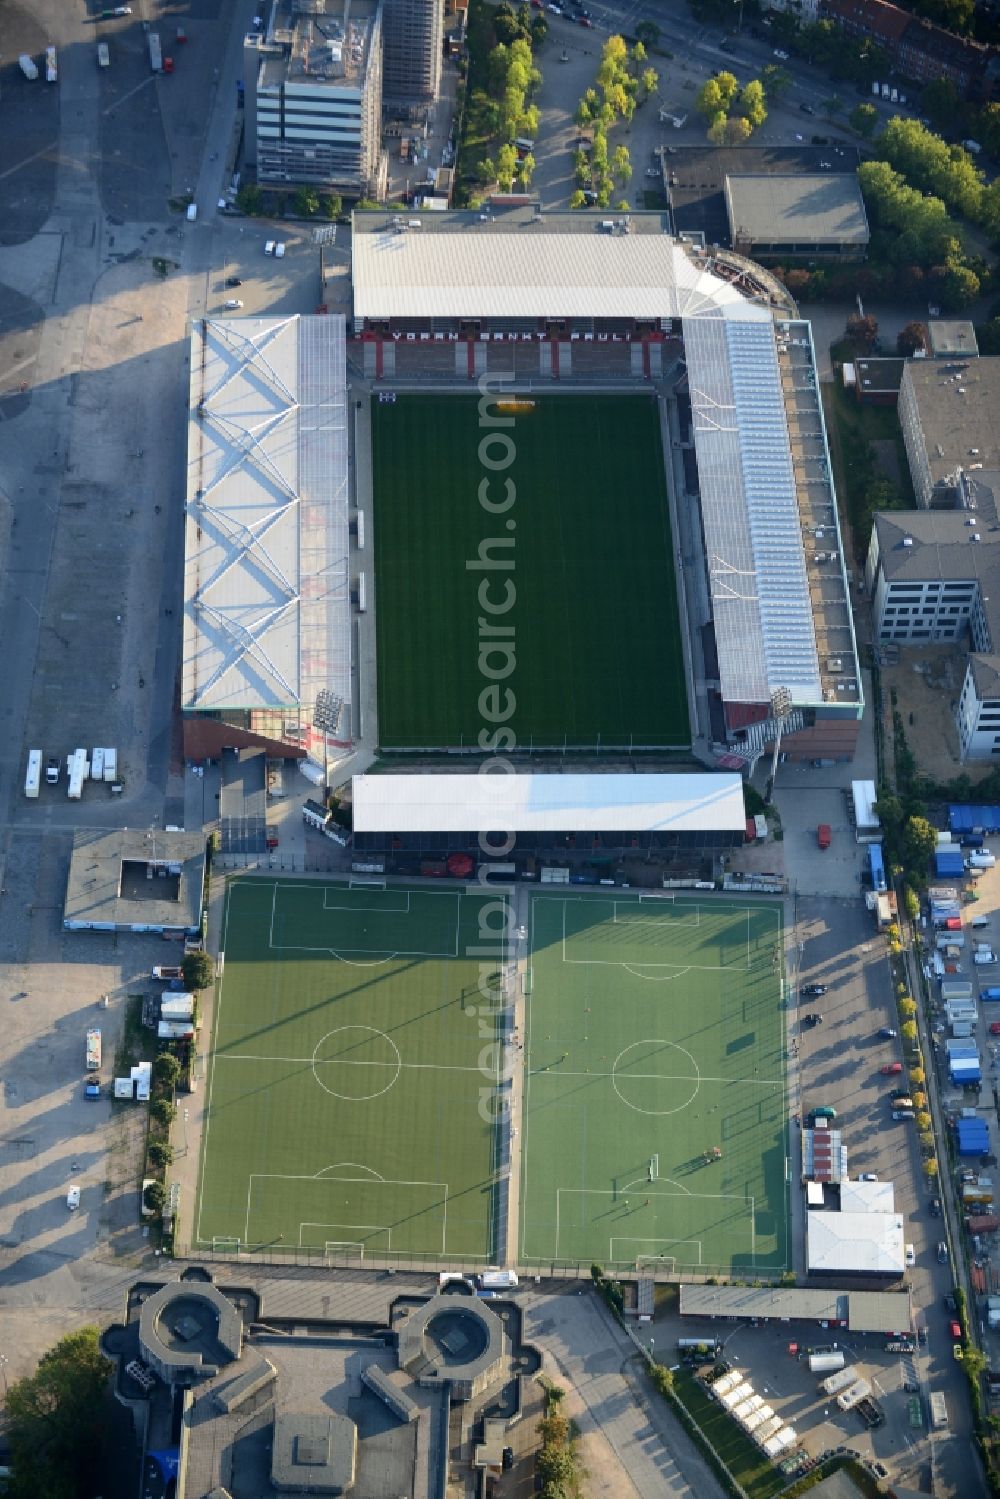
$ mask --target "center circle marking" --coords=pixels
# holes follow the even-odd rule
[[[312,1055],[311,1062],[314,1077],[320,1087],[330,1095],[346,1101],[365,1101],[379,1097],[390,1089],[399,1078],[402,1066],[399,1050],[393,1040],[383,1031],[365,1025],[346,1025],[327,1032],[318,1042]],[[388,1082],[369,1091],[345,1092],[339,1091],[323,1081],[317,1068],[325,1062],[332,1063],[343,1058],[323,1058],[320,1053],[326,1041],[333,1037],[350,1032],[358,1033],[358,1042],[363,1036],[380,1038],[391,1051],[391,1056],[386,1058],[386,1065],[394,1065],[394,1072]],[[381,1068],[371,1069],[363,1065],[347,1063],[348,1069],[357,1073],[359,1085],[364,1088],[366,1080],[371,1081],[372,1070],[381,1075]]]
[[[620,1052],[612,1065],[611,1074],[613,1086],[621,1102],[638,1113],[653,1116],[665,1116],[674,1114],[690,1106],[699,1092],[701,1080],[699,1069],[691,1053],[677,1043],[661,1038],[647,1038],[631,1044]],[[683,1056],[690,1065],[691,1074],[689,1078],[670,1079],[671,1082],[689,1082],[692,1088],[690,1096],[674,1107],[661,1109],[645,1108],[627,1098],[618,1084],[627,1085],[630,1081],[638,1083],[656,1080],[651,1076],[631,1078],[627,1073],[622,1073],[619,1079],[619,1068],[630,1053],[640,1047],[669,1047]]]

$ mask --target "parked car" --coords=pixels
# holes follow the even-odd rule
[[[823,1023],[823,1018],[821,1014],[817,1012],[810,1012],[805,1015],[803,1019],[803,1023],[808,1026],[815,1026]]]
[[[929,1209],[932,1216],[939,1217],[941,1216],[941,1200],[937,1197],[931,1197],[929,1205]]]
[[[915,1264],[915,1249],[912,1243],[905,1244],[905,1252],[904,1256],[906,1267],[913,1267]]]
[[[878,1174],[869,1172],[867,1173],[861,1173],[858,1178],[859,1181],[864,1182],[878,1182]]]
[[[989,1033],[992,1035],[1000,1035],[1000,1022],[992,1022],[989,1027]]]
[[[889,1027],[882,1027],[878,1033],[879,1038],[886,1039],[898,1039],[898,1032],[896,1029]]]
[[[226,287],[233,288],[241,286],[243,284],[241,278],[237,276],[231,276],[226,278],[226,282],[225,283]]]
[[[945,1296],[944,1300],[946,1308],[950,1313],[957,1313],[957,1304],[954,1295],[950,1293]]]
[[[902,1062],[897,1061],[885,1065],[880,1068],[881,1075],[897,1075],[903,1072]]]
[[[952,1352],[954,1360],[961,1360],[963,1353],[963,1346],[959,1343],[955,1343],[952,1348]]]
[[[224,309],[228,311],[233,311],[242,309],[244,304],[242,300],[236,299],[228,299],[224,304]]]
[[[947,1263],[949,1259],[949,1253],[946,1241],[940,1241],[937,1246],[937,1258],[939,1263]]]
[[[949,1324],[950,1335],[953,1341],[961,1341],[962,1335],[960,1324],[952,1318]]]
[[[806,997],[821,997],[827,993],[828,986],[818,983],[812,983],[801,986],[800,991],[801,996]]]
[[[74,1211],[79,1208],[81,1195],[79,1186],[73,1183],[67,1191],[66,1204],[68,1210]]]

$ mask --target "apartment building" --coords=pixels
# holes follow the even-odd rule
[[[437,99],[440,86],[443,40],[443,0],[385,0],[384,26],[384,93],[386,101],[395,108],[432,103]]]
[[[920,85],[943,78],[951,81],[963,96],[976,99],[994,99],[1000,90],[1000,49],[966,38],[960,37],[923,18],[916,17],[885,0],[820,0],[820,17],[834,21],[850,35],[871,39],[888,53],[893,67],[904,77]]]

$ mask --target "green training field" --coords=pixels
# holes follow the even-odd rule
[[[305,1248],[330,1255],[401,1254],[488,1261],[493,1247],[495,1127],[488,1122],[499,1060],[478,1014],[479,963],[460,955],[482,941],[478,923],[485,898],[460,892],[300,881],[247,879],[231,881],[227,892],[223,972],[210,1065],[194,1243],[223,1248]]]
[[[510,428],[480,427],[478,397],[401,394],[393,404],[372,403],[379,726],[383,748],[475,746],[480,731],[493,732],[479,697],[508,663],[497,651],[485,664],[479,658],[489,626],[512,627],[515,664],[495,693],[509,710],[501,689],[510,688],[517,705],[505,723],[521,746],[665,746],[691,743],[658,410],[651,396],[539,396],[532,407],[508,413]],[[475,571],[466,567],[490,541],[487,558],[513,560],[511,570]],[[505,504],[511,479],[517,493],[509,509],[491,515],[479,502],[482,481],[488,503]],[[491,473],[479,451],[482,437],[495,434],[486,460],[505,467]],[[485,583],[486,606],[505,610],[488,616],[478,589]]]
[[[525,1056],[521,1197],[521,1259],[635,1264],[647,1256],[674,1270],[709,1269],[731,1274],[784,1269],[790,1262],[786,1194],[786,1087],[781,1004],[781,910],[777,905],[729,903],[687,892],[666,896],[554,894],[532,896],[529,1017]]]

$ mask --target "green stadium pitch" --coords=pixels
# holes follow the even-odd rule
[[[682,891],[670,896],[574,893],[533,894],[531,906],[521,1179],[520,1260],[527,1268],[536,1263],[590,1263],[729,1275],[782,1271],[790,1266],[786,1082],[782,1007],[782,917],[779,905],[735,903]]]
[[[384,748],[510,748],[511,740],[483,744],[478,736],[500,721],[522,748],[656,748],[690,745],[688,706],[658,408],[652,396],[543,395],[490,400],[484,426],[477,397],[401,393],[391,402],[372,401],[379,744]]]
[[[497,1139],[492,1107],[498,1085],[499,1049],[494,1046],[496,1006],[478,992],[481,979],[490,993],[501,972],[482,974],[480,960],[465,954],[483,951],[482,914],[496,931],[498,896],[370,884],[247,878],[230,881],[225,912],[222,972],[209,1066],[198,1201],[193,1235],[195,1246],[253,1251],[304,1250],[329,1258],[414,1257],[487,1263],[494,1253]]]

